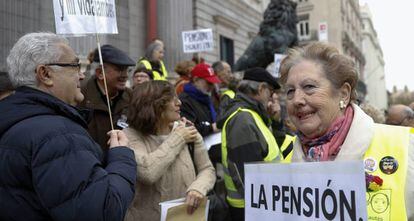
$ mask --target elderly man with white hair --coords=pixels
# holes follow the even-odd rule
[[[133,198],[136,179],[136,164],[133,152],[127,146],[128,140],[122,131],[111,131],[109,141],[110,148],[105,162],[100,146],[88,135],[86,122],[74,106],[84,99],[80,89],[80,82],[84,77],[79,60],[64,38],[51,33],[30,33],[20,38],[11,50],[7,60],[10,79],[16,88],[15,93],[0,102],[0,220],[122,220],[129,205]]]

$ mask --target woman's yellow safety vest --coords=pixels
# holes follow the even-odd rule
[[[407,127],[403,127],[380,124],[375,124],[375,131],[371,143],[364,156],[364,160],[365,170],[372,175],[378,176],[383,180],[383,184],[380,190],[366,193],[367,199],[367,213],[369,221],[403,221],[407,220],[405,201],[405,187],[407,170],[408,150],[410,134],[414,133],[414,129]]]
[[[405,201],[405,187],[407,170],[408,150],[410,135],[412,128],[386,125],[380,124],[375,124],[375,133],[370,146],[364,156],[364,162],[366,171],[373,175],[378,176],[383,180],[383,184],[380,190],[373,192],[367,192],[367,210],[368,220],[397,221],[407,220]]]
[[[162,73],[159,73],[159,72],[152,69],[152,66],[148,60],[143,59],[138,62],[141,63],[145,66],[145,68],[152,71],[153,76],[153,80],[162,80],[166,81],[168,76],[168,73],[162,60],[161,62],[160,60],[160,64]]]

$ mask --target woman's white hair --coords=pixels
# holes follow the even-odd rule
[[[58,62],[62,54],[62,51],[58,44],[68,44],[68,42],[65,38],[52,33],[47,33],[29,33],[20,38],[11,50],[9,55],[7,58],[7,62],[10,80],[15,87],[24,86],[30,86],[32,87],[37,85],[36,81],[35,70],[37,65]]]

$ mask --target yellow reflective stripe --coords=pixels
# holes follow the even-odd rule
[[[258,126],[268,145],[268,153],[266,157],[264,159],[265,162],[270,162],[274,160],[276,160],[280,153],[279,150],[277,143],[274,137],[272,132],[270,130],[266,125],[261,117],[254,111],[247,109],[241,109],[241,111],[249,112],[253,117],[257,126]]]
[[[167,80],[166,77],[168,76],[168,72],[166,70],[164,63],[161,61],[160,60],[162,74],[163,74],[162,77],[160,73],[152,69],[152,67],[149,61],[144,59],[138,62],[141,63],[145,66],[146,69],[151,70],[152,70],[153,76],[153,79],[156,80]]]
[[[227,159],[227,147],[226,132],[226,128],[228,121],[241,109],[239,108],[231,114],[226,120],[223,126],[221,137],[222,139],[222,149],[221,147],[222,155],[222,163],[225,168],[228,168]]]
[[[245,203],[244,199],[235,199],[228,196],[226,198],[228,202],[232,207],[239,208],[243,208],[245,207]]]
[[[227,95],[228,96],[232,99],[234,99],[235,95],[235,92],[231,90],[227,90],[223,92],[221,96]]]
[[[161,66],[161,70],[163,73],[162,72],[162,77],[165,81],[167,79],[168,75],[168,73],[163,62],[164,61],[160,61]]]
[[[284,151],[289,147],[289,145],[293,144],[295,142],[296,138],[296,136],[292,136],[287,134],[286,133],[284,141],[281,147],[282,158],[282,162],[286,163],[290,163],[293,153],[293,147],[292,145],[292,149],[286,157],[283,156]]]
[[[385,218],[384,214],[376,214],[375,211],[371,210],[370,203],[368,205],[368,217],[372,217],[373,220],[379,217],[384,221],[407,220],[405,201],[405,189],[407,169],[409,139],[410,139],[411,128],[385,125],[379,124],[375,124],[375,132],[370,146],[365,154],[364,159],[371,158],[376,162],[377,169],[370,174],[380,176],[383,181],[383,185],[380,189],[391,191],[389,214],[390,215]],[[382,172],[379,165],[382,159],[387,156],[391,156],[398,161],[398,168],[394,173],[387,175]]]
[[[229,175],[227,159],[227,148],[226,131],[227,125],[230,119],[236,114],[240,111],[244,111],[251,114],[255,122],[265,139],[268,145],[268,153],[264,160],[264,161],[269,162],[274,160],[278,157],[280,153],[275,139],[272,133],[263,121],[261,117],[254,111],[247,109],[239,108],[231,114],[226,120],[223,126],[222,133],[222,163],[224,167],[224,178],[226,189],[228,194],[226,198],[229,204],[233,207],[240,208],[244,208],[245,201],[242,196],[238,193],[234,183],[230,175]]]
[[[146,69],[151,70],[152,70],[152,67],[149,61],[145,60],[142,60],[138,62],[141,63],[145,66]]]

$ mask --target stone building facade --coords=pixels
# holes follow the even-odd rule
[[[377,33],[374,27],[372,20],[372,16],[369,10],[368,4],[361,7],[361,15],[363,22],[364,26],[363,33],[363,48],[364,54],[366,58],[366,64],[364,68],[364,77],[363,81],[367,84],[367,90],[366,101],[375,107],[379,109],[387,109],[388,105],[384,68],[385,63],[383,57],[383,53],[380,45],[378,39]]]
[[[99,35],[101,44],[109,43],[127,52],[135,61],[144,54],[148,39],[148,6],[150,2],[156,4],[156,37],[162,39],[165,44],[165,56],[164,60],[169,72],[173,72],[174,67],[177,62],[186,59],[191,59],[193,54],[183,54],[181,32],[190,30],[208,28],[213,30],[215,47],[213,51],[200,53],[209,64],[220,59],[226,60],[230,63],[234,63],[242,54],[259,29],[259,25],[262,20],[262,15],[270,0],[115,0],[118,28],[118,35]],[[52,0],[1,0],[0,5],[0,38],[1,50],[0,71],[6,70],[6,58],[12,46],[24,33],[43,31],[55,32],[55,27]],[[86,36],[82,37],[68,37],[71,46],[80,57],[86,58],[89,52],[96,47],[96,36]]]

